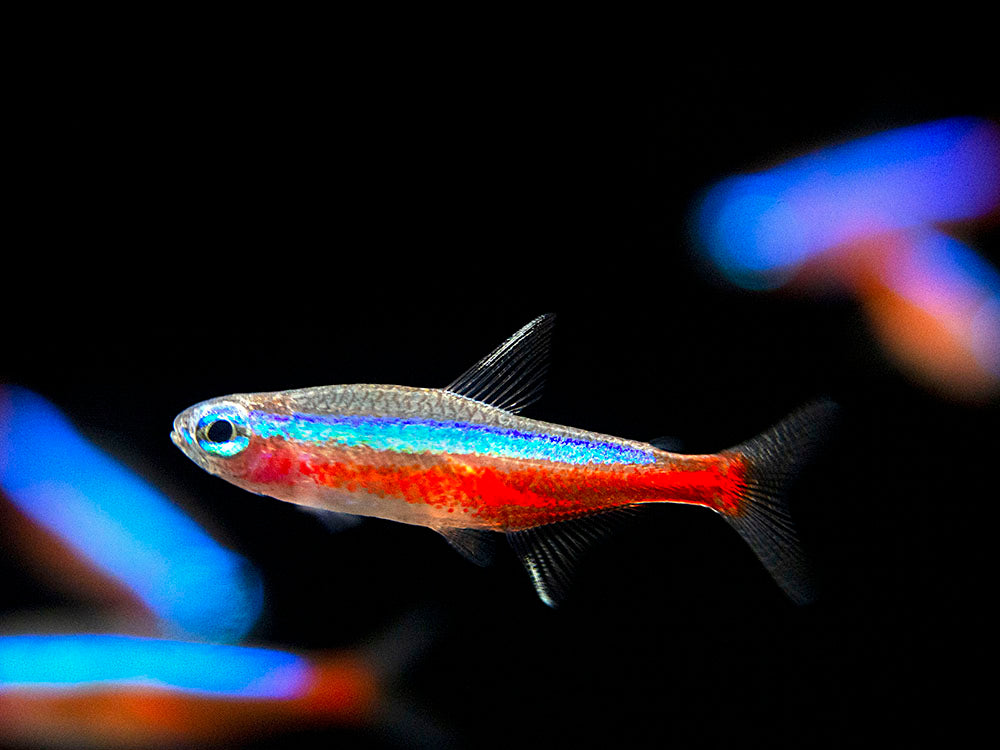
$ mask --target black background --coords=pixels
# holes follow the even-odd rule
[[[708,54],[609,66],[560,58],[526,66],[513,48],[470,65],[463,54],[334,55],[312,48],[276,54],[263,42],[238,54],[196,55],[180,42],[137,62],[136,50],[36,62],[43,80],[18,115],[17,172],[4,287],[6,317],[0,379],[23,384],[54,400],[85,433],[114,455],[190,500],[186,508],[259,566],[265,577],[268,610],[250,640],[300,650],[352,648],[411,612],[430,613],[431,643],[401,680],[399,691],[467,746],[685,746],[743,742],[808,746],[945,734],[954,738],[976,726],[971,673],[986,657],[993,548],[982,507],[995,501],[996,404],[964,405],[908,381],[883,353],[857,304],[849,298],[740,292],[718,283],[696,263],[688,217],[695,198],[713,181],[831,142],[954,114],[996,116],[995,85],[980,60],[947,67],[916,55],[824,63]],[[734,532],[714,514],[682,506],[655,509],[585,560],[572,600],[557,612],[542,606],[511,553],[486,570],[467,564],[431,531],[373,520],[335,535],[292,506],[244,493],[199,471],[167,439],[174,414],[199,400],[226,393],[357,382],[442,386],[537,313],[559,313],[552,368],[545,396],[527,415],[635,439],[677,436],[688,452],[715,451],[754,435],[806,401],[827,394],[843,406],[842,426],[796,488],[793,507],[821,578],[823,596],[808,608],[791,606]],[[7,555],[5,614],[84,603],[46,588]],[[302,730],[284,738],[304,747],[385,743],[367,732]],[[965,227],[965,235],[996,265],[996,226]]]

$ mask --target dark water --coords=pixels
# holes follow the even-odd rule
[[[191,68],[134,70],[84,80],[68,70],[26,141],[34,157],[14,204],[27,233],[7,253],[28,263],[5,274],[7,320],[0,376],[53,399],[90,436],[121,458],[197,498],[197,516],[218,529],[264,573],[268,606],[253,640],[297,649],[350,648],[412,610],[432,610],[437,632],[426,653],[402,680],[404,692],[469,746],[702,746],[749,742],[813,746],[873,736],[896,739],[975,727],[963,722],[972,686],[953,665],[979,663],[993,632],[986,618],[992,529],[981,513],[997,492],[990,463],[996,446],[997,405],[954,402],[907,380],[886,357],[855,303],[846,298],[743,293],[712,283],[692,256],[687,213],[697,192],[716,179],[828,142],[953,114],[990,115],[998,103],[978,81],[903,60],[788,73],[736,61],[669,66],[658,81],[523,75],[430,76],[390,71],[317,92],[304,83],[262,85],[251,75],[219,83]],[[512,554],[485,570],[467,564],[430,531],[373,521],[335,535],[290,506],[246,494],[200,472],[168,440],[173,416],[196,401],[222,394],[355,381],[442,386],[532,317],[548,310],[560,314],[547,394],[529,416],[638,439],[675,435],[690,453],[720,450],[754,435],[806,401],[827,394],[845,407],[842,427],[797,486],[792,505],[820,575],[822,598],[804,609],[788,603],[737,535],[712,513],[681,507],[657,509],[594,553],[583,565],[573,599],[557,612],[542,606]],[[4,613],[82,604],[52,593],[6,555]],[[289,737],[304,747],[384,742],[362,733],[309,731]],[[996,227],[963,231],[996,264]]]

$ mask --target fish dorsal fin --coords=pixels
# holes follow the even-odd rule
[[[536,401],[540,396],[548,366],[552,330],[555,318],[555,314],[544,314],[531,321],[514,334],[501,345],[447,386],[444,390],[515,413]]]
[[[481,566],[487,566],[492,560],[495,547],[494,532],[469,528],[442,528],[437,531],[442,534],[452,547],[470,561]]]
[[[542,601],[550,607],[557,607],[565,597],[569,589],[579,557],[614,530],[622,522],[633,515],[635,509],[629,505],[581,518],[548,524],[520,531],[508,532],[507,537],[512,547],[524,565]]]

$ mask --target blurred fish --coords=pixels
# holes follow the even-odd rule
[[[786,286],[827,294],[832,288],[851,292],[860,301],[887,353],[912,377],[946,396],[972,401],[990,401],[1000,390],[1000,273],[978,250],[949,234],[959,222],[975,220],[986,224],[1000,216],[1000,122],[972,117],[953,117],[883,132],[806,154],[756,173],[731,176],[711,186],[699,200],[694,216],[699,247],[712,268],[733,284],[756,291]]]
[[[289,731],[337,727],[385,737],[391,744],[409,747],[450,747],[448,734],[394,684],[422,650],[433,621],[418,613],[371,640],[370,647],[306,655],[273,649],[135,637],[118,634],[24,635],[0,636],[0,743],[27,746],[161,748],[220,746],[244,747],[246,742]]]
[[[229,641],[241,640],[253,627],[264,605],[261,576],[250,561],[225,547],[145,478],[122,465],[85,438],[56,406],[37,394],[16,385],[1,385],[0,390],[0,501],[7,497],[13,504],[15,513],[0,511],[0,523],[14,538],[4,537],[6,546],[15,545],[32,556],[43,558],[51,573],[76,590],[87,585],[105,605],[121,605],[146,622],[148,632]]]
[[[0,637],[0,738],[28,744],[50,742],[75,747],[165,747],[226,743],[297,726],[328,723],[355,726],[370,721],[378,702],[378,687],[367,665],[349,655],[327,658],[325,663],[282,651],[100,634],[89,635],[27,635]]]
[[[480,565],[487,561],[493,532],[504,533],[527,570],[542,601],[553,607],[565,596],[575,560],[619,516],[645,504],[680,503],[704,506],[722,515],[750,545],[782,589],[797,603],[813,597],[806,562],[782,497],[784,488],[834,411],[833,403],[821,402],[801,410],[766,433],[739,446],[713,455],[681,455],[657,446],[521,417],[517,413],[537,399],[543,383],[554,316],[545,314],[532,321],[443,390],[386,385],[338,385],[277,392],[231,395],[204,401],[182,412],[175,420],[171,440],[201,468],[247,490],[301,505],[425,526],[441,533],[459,552]]]

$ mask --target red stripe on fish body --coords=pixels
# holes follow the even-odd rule
[[[254,483],[265,484],[294,484],[299,476],[294,470],[298,462],[300,450],[295,446],[281,439],[272,438],[264,440],[254,439],[242,458],[246,465],[242,472],[246,479]]]
[[[452,525],[507,531],[523,529],[635,503],[668,502],[703,505],[727,514],[737,514],[739,493],[742,488],[743,465],[738,456],[714,455],[686,456],[661,452],[663,457],[654,464],[571,464],[540,460],[514,459],[465,454],[404,453],[376,450],[362,446],[308,445],[274,438],[254,441],[246,452],[244,477],[260,491],[281,496],[280,488],[309,487],[342,494],[363,493],[368,496],[415,505],[423,505],[434,511],[432,520]],[[331,505],[330,510],[351,510]],[[395,516],[387,506],[387,517]]]

